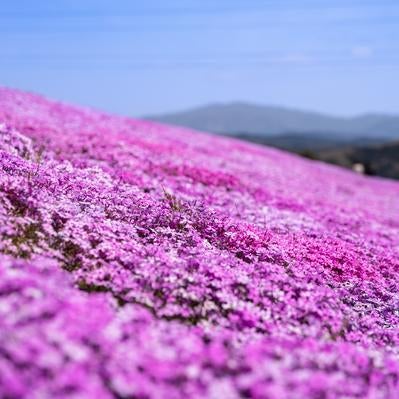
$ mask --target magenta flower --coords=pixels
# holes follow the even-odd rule
[[[0,398],[257,398],[261,399],[302,398],[399,398],[399,183],[388,180],[364,177],[344,170],[270,149],[191,131],[99,113],[52,102],[35,95],[0,88]]]

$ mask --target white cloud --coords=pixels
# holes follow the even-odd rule
[[[371,47],[367,46],[357,46],[352,48],[352,56],[356,58],[370,58],[373,54],[373,50]]]
[[[287,54],[277,59],[278,62],[293,64],[307,64],[312,62],[313,60],[311,57],[303,53],[294,53],[290,54]]]

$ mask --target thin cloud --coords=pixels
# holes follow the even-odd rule
[[[371,47],[367,46],[356,46],[352,48],[352,56],[355,58],[370,58],[373,54],[373,50]]]

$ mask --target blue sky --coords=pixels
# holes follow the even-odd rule
[[[99,0],[13,1],[3,0],[0,11],[0,85],[34,91],[59,99],[128,115],[140,115],[173,111],[211,102],[247,101],[256,103],[281,105],[345,115],[369,112],[399,113],[399,0],[189,0],[103,1]]]

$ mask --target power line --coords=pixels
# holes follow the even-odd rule
[[[127,60],[116,62],[113,60],[100,60],[83,62],[76,62],[68,63],[63,59],[54,59],[50,62],[37,59],[33,64],[41,68],[58,69],[102,69],[106,70],[111,68],[134,69],[158,69],[168,70],[183,69],[234,68],[238,67],[253,68],[267,67],[304,68],[331,67],[384,67],[388,66],[392,67],[399,68],[399,57],[374,60],[360,60],[337,58],[332,58],[326,59],[312,60],[307,62],[273,59],[232,61],[220,59],[213,59],[181,60],[177,61],[173,60],[156,61],[140,60]],[[20,68],[32,68],[32,63],[12,60],[2,60],[0,67],[5,67],[9,65]],[[86,66],[86,68],[81,67]]]
[[[86,62],[89,61],[135,61],[145,59],[155,62],[166,62],[179,60],[184,62],[203,61],[201,62],[220,60],[227,62],[236,61],[276,60],[286,59],[290,57],[302,60],[319,59],[328,60],[330,59],[343,60],[353,57],[352,48],[348,47],[347,49],[341,49],[337,50],[331,49],[315,50],[298,52],[288,49],[285,51],[269,50],[225,52],[191,53],[106,53],[65,53],[60,54],[54,53],[22,53],[12,54],[2,53],[1,58],[2,62],[7,60],[12,61],[80,61]],[[372,57],[379,59],[389,57],[394,59],[399,58],[399,51],[398,47],[386,48],[379,48],[377,55]]]
[[[200,31],[205,29],[208,31],[228,31],[251,30],[267,29],[278,26],[282,28],[287,25],[294,26],[301,26],[305,25],[310,28],[321,25],[333,27],[355,27],[386,26],[399,27],[399,18],[375,19],[347,19],[343,20],[325,20],[314,23],[299,21],[275,21],[272,24],[267,21],[263,23],[233,24],[190,24],[184,25],[180,24],[166,25],[150,25],[108,26],[83,26],[79,25],[75,26],[25,26],[21,27],[13,26],[8,27],[4,25],[0,28],[0,33],[21,35],[26,34],[46,34],[50,33],[59,34],[91,34],[106,33],[111,34],[143,32],[155,33],[162,32],[173,32]]]

